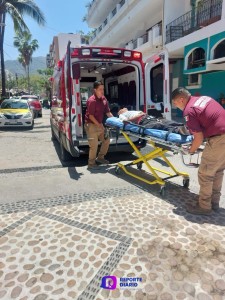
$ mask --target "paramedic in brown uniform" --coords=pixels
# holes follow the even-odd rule
[[[104,127],[102,123],[105,113],[109,117],[113,117],[110,111],[109,107],[108,102],[104,95],[104,84],[100,81],[95,81],[94,84],[94,93],[87,101],[87,107],[85,117],[85,128],[88,138],[89,148],[90,146],[89,153],[88,168],[93,169],[98,169],[96,162],[102,164],[106,164],[110,163],[104,158],[108,150],[110,142],[109,137],[105,138],[104,135]],[[98,141],[101,140],[101,145],[100,150],[97,157]]]
[[[183,115],[186,121],[188,128],[194,137],[192,144],[189,150],[190,154],[194,153],[202,143],[205,138],[206,142],[206,145],[202,155],[201,162],[198,173],[198,177],[200,188],[198,203],[196,206],[187,205],[187,210],[189,213],[207,215],[212,213],[212,210],[218,211],[225,166],[225,111],[221,105],[212,98],[204,96],[193,97],[185,88],[177,88],[172,93],[172,100],[174,105],[183,111]]]

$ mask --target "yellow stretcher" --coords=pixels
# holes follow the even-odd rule
[[[197,164],[187,164],[184,162],[183,155],[181,148],[181,145],[172,144],[162,140],[156,138],[150,137],[141,137],[141,138],[146,140],[148,144],[152,146],[153,150],[148,153],[143,155],[138,148],[133,142],[129,136],[130,135],[139,137],[138,135],[120,130],[120,132],[129,143],[134,150],[138,157],[138,158],[129,163],[125,165],[121,163],[118,164],[115,170],[116,174],[119,174],[121,169],[127,174],[146,183],[151,185],[154,184],[160,184],[160,193],[163,197],[165,193],[165,184],[167,180],[175,177],[182,176],[183,178],[183,186],[187,188],[189,187],[189,183],[190,179],[188,174],[184,172],[179,172],[173,165],[166,157],[165,155],[168,151],[172,151],[176,154],[180,153],[182,156],[182,160],[185,165],[191,167],[197,167]],[[141,170],[144,163],[148,170],[147,174],[153,175],[154,179],[152,181],[135,174],[129,171],[128,167],[136,165],[139,170]],[[167,165],[172,170],[170,172],[157,168],[154,167],[148,162],[155,159],[160,157]],[[158,174],[158,172],[169,176],[161,178]]]

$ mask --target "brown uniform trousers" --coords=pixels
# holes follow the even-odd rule
[[[208,138],[205,148],[202,155],[201,162],[198,173],[198,178],[200,186],[199,199],[199,206],[205,209],[211,209],[212,203],[219,203],[220,199],[224,172],[225,166],[225,134]]]
[[[105,139],[104,136],[104,132],[102,132],[98,126],[92,123],[85,123],[85,130],[87,134],[89,146],[90,147],[89,152],[89,156],[88,165],[94,165],[97,154],[98,146],[98,141],[101,141],[101,145],[100,150],[98,154],[98,158],[100,159],[104,159],[104,157],[107,153],[109,147],[110,141],[110,139],[109,138]]]

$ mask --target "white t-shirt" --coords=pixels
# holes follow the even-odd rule
[[[126,112],[125,112],[119,115],[119,119],[122,121],[127,121],[131,119],[139,116],[143,114],[143,112],[141,111],[128,111]]]

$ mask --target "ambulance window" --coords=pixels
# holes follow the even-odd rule
[[[114,82],[110,82],[108,86],[109,88],[109,98],[110,102],[117,101],[118,99],[118,82],[116,81],[112,81]]]
[[[77,63],[72,65],[72,69],[73,79],[80,79],[80,65],[81,64]]]
[[[163,64],[160,64],[155,67],[151,69],[150,76],[151,94],[151,100],[156,103],[159,102],[163,102]]]

